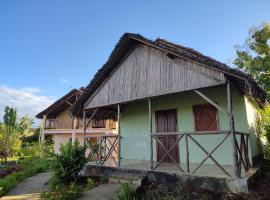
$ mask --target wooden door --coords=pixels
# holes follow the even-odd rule
[[[176,110],[163,110],[161,111],[157,111],[156,114],[156,129],[157,133],[176,132],[177,132],[177,114]],[[159,136],[158,138],[163,145],[169,150],[177,140],[178,136],[169,136],[164,135],[166,136]],[[156,146],[157,150],[157,161],[161,160],[161,159],[165,154],[166,153],[162,147],[158,142]],[[170,153],[175,160],[175,161],[179,162],[179,148],[178,143],[175,147]],[[171,158],[167,155],[163,161],[166,162],[173,162]]]

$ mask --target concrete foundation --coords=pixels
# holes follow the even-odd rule
[[[97,176],[97,175],[110,177],[112,181],[120,181],[120,179],[135,181],[138,184],[140,180],[146,177],[154,182],[158,184],[172,184],[179,183],[188,184],[194,187],[199,188],[206,189],[211,191],[220,192],[233,192],[231,193],[247,192],[251,189],[255,182],[257,177],[260,175],[260,170],[257,168],[253,168],[248,172],[240,179],[230,177],[206,176],[182,174],[177,171],[156,171],[144,169],[122,167],[102,166],[97,165],[93,164],[86,164],[86,175],[89,176]]]

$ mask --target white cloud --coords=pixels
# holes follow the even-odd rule
[[[70,81],[66,79],[62,78],[60,78],[60,81],[63,83],[70,83]]]
[[[34,93],[38,93],[45,92],[39,88],[35,87],[23,87],[22,90],[27,92]]]
[[[17,113],[19,118],[25,115],[27,115],[32,118],[35,119],[35,115],[53,103],[52,99],[46,96],[42,95],[40,95],[36,94],[44,91],[39,88],[33,87],[26,87],[19,89],[9,87],[4,85],[0,85],[0,121],[2,121],[2,117],[4,113],[4,109],[6,105],[12,107],[17,108]]]

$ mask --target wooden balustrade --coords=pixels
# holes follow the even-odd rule
[[[153,160],[152,161],[150,157],[150,166],[152,166],[152,170],[156,170],[161,164],[165,159],[168,156],[173,163],[177,166],[181,173],[184,173],[192,175],[196,173],[203,165],[208,159],[214,162],[217,167],[227,176],[231,177],[231,174],[213,157],[213,153],[224,143],[231,134],[231,131],[204,131],[202,132],[173,132],[159,133],[151,134],[151,140],[155,140],[161,147],[165,152],[162,158],[155,164]],[[243,165],[245,171],[249,171],[250,164],[248,152],[248,142],[249,134],[245,133],[237,132],[235,134],[240,136],[239,141],[240,142],[236,142],[237,147],[236,147],[238,154],[239,159],[236,167],[238,168],[241,175],[241,169]],[[190,149],[189,142],[190,140],[206,154],[206,157],[202,159],[202,160],[193,171],[190,171],[190,154],[189,147]],[[197,140],[195,138],[196,135],[202,135],[200,136],[209,135],[224,135],[220,142],[210,151],[206,150],[206,148]],[[171,153],[175,147],[179,144],[182,139],[184,140],[186,149],[186,164],[186,169],[184,170],[181,166],[173,157]],[[160,137],[164,137],[167,136],[176,136],[178,137],[175,143],[168,149],[163,145],[159,138]],[[151,148],[152,152],[154,150]],[[240,145],[237,144],[240,143]]]
[[[106,161],[111,158],[115,165],[117,166],[117,162],[115,156],[112,154],[116,153],[115,154],[117,158],[118,150],[118,136],[114,134],[105,134],[107,135],[103,135],[89,136],[85,137],[87,146],[89,147],[90,152],[88,156],[91,160],[93,160],[99,165],[104,165]]]

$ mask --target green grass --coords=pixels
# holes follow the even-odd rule
[[[23,181],[23,180],[27,178],[35,175],[39,173],[47,171],[49,167],[49,160],[35,159],[28,159],[30,160],[21,161],[20,163],[22,166],[23,170],[19,172],[15,173],[12,174],[7,176],[2,179],[0,179],[0,197],[2,196],[19,183]]]

